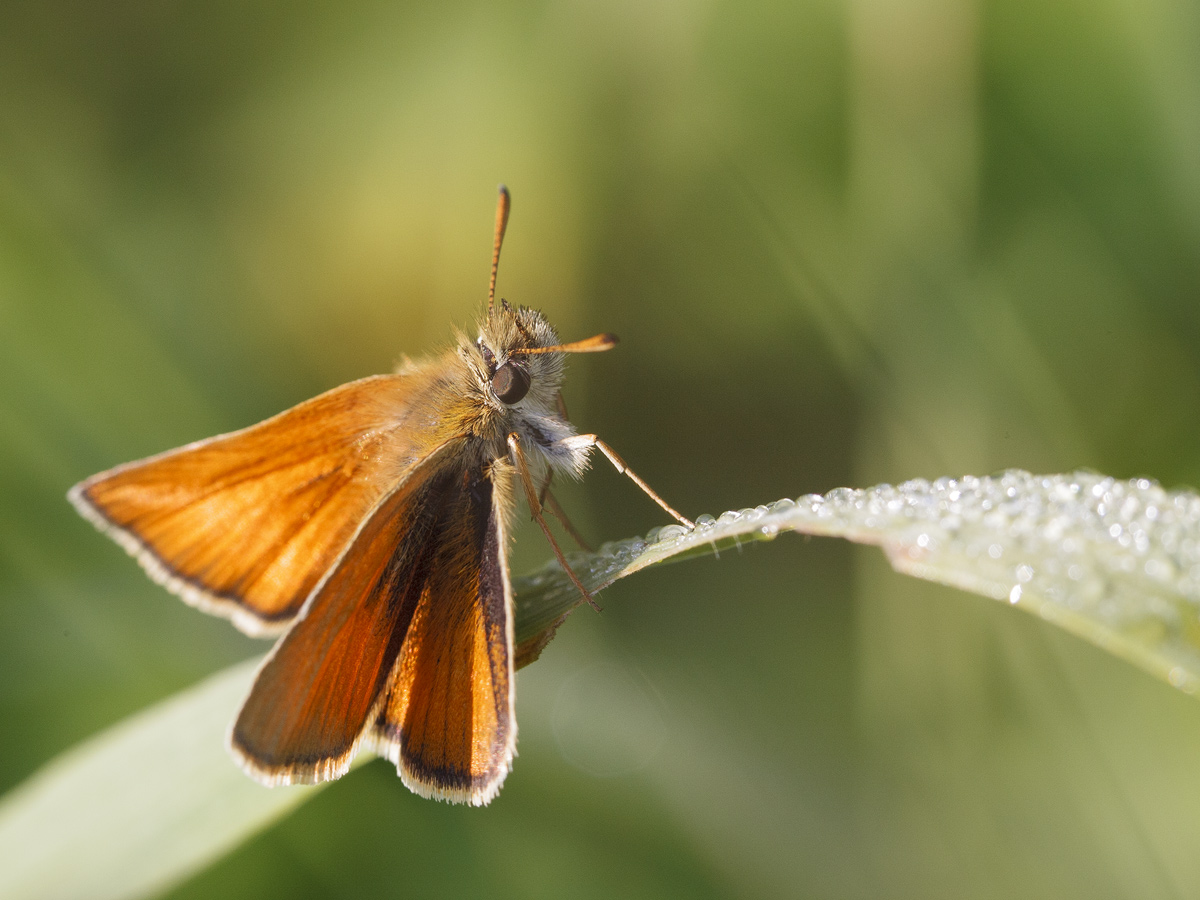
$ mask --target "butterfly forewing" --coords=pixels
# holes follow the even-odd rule
[[[380,753],[395,762],[406,785],[423,796],[482,805],[494,797],[509,770],[515,750],[516,730],[513,696],[512,598],[507,568],[505,516],[511,507],[511,468],[499,460],[486,470],[468,471],[448,500],[447,515],[418,605],[409,625],[394,675],[387,689],[374,726],[374,744]]]
[[[420,432],[405,428],[420,381],[412,376],[391,375],[366,378],[330,391],[250,428],[200,442],[96,475],[72,489],[71,498],[81,512],[111,534],[139,560],[151,575],[194,605],[230,617],[242,630],[255,635],[279,633],[296,614],[309,593],[339,556],[367,514],[425,450],[413,442]]]

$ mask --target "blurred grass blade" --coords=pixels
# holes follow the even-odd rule
[[[129,898],[155,895],[237,846],[244,839],[314,793],[317,788],[305,787],[269,790],[249,780],[226,754],[224,734],[257,668],[257,658],[232,667],[128,719],[60,756],[5,797],[0,806],[0,898]]]
[[[643,568],[793,531],[880,545],[898,570],[1012,603],[1075,633],[1193,694],[1200,682],[1200,496],[1190,492],[1168,492],[1149,480],[1120,481],[1089,473],[1041,477],[1013,470],[998,477],[917,481],[862,490],[844,489],[700,519],[694,532],[670,525],[646,537],[604,545],[598,553],[574,553],[569,560],[588,588],[596,591]],[[257,659],[234,667],[125,721],[55,760],[0,802],[0,896],[124,898],[152,895],[190,875],[314,793],[314,788],[262,788],[244,776],[224,751],[224,730],[250,683]],[[556,563],[517,580],[517,638],[530,662],[581,597]]]

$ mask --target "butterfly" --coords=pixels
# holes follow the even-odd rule
[[[484,806],[495,797],[512,765],[517,735],[514,704],[515,670],[542,647],[514,647],[514,601],[507,559],[518,483],[534,518],[584,600],[592,597],[568,565],[542,514],[547,506],[573,531],[548,489],[554,474],[580,478],[596,449],[686,528],[693,524],[668,505],[595,434],[578,434],[568,419],[560,391],[566,354],[606,351],[618,342],[610,333],[564,344],[540,311],[494,302],[498,262],[510,208],[510,195],[500,186],[487,306],[476,341],[457,333],[455,346],[437,356],[343,385],[244,430],[211,438],[97,474],[70,490],[74,507],[137,559],[152,578],[197,608],[228,618],[251,636],[278,636],[228,733],[228,748],[247,773],[265,785],[323,782],[345,774],[359,749],[370,749],[394,763],[404,784],[420,796]]]

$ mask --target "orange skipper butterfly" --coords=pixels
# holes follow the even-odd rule
[[[80,512],[134,556],[152,578],[203,611],[225,616],[249,636],[282,635],[262,665],[228,735],[229,749],[249,775],[266,785],[321,782],[343,776],[359,748],[370,748],[395,763],[403,783],[422,796],[483,806],[494,797],[510,769],[515,750],[514,670],[540,650],[514,647],[514,604],[506,555],[517,481],[559,561],[586,601],[592,598],[566,562],[542,515],[547,507],[573,532],[548,489],[555,473],[579,478],[596,448],[680,523],[692,525],[662,500],[599,437],[574,431],[560,394],[565,354],[610,350],[617,342],[612,334],[564,344],[540,312],[494,302],[497,267],[511,201],[500,187],[487,309],[474,342],[459,333],[456,346],[438,356],[336,388],[258,424],[100,473],[73,487],[68,497]]]

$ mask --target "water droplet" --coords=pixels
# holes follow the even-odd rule
[[[1020,585],[1014,585],[1009,594],[1008,600],[1011,604],[1015,605],[1019,603],[1022,595],[1022,589]]]
[[[1147,559],[1144,565],[1144,570],[1147,576],[1164,582],[1174,574],[1174,569],[1167,561],[1157,558]]]
[[[667,542],[677,540],[689,532],[682,525],[668,525],[661,528],[658,533],[657,538],[659,542]]]

